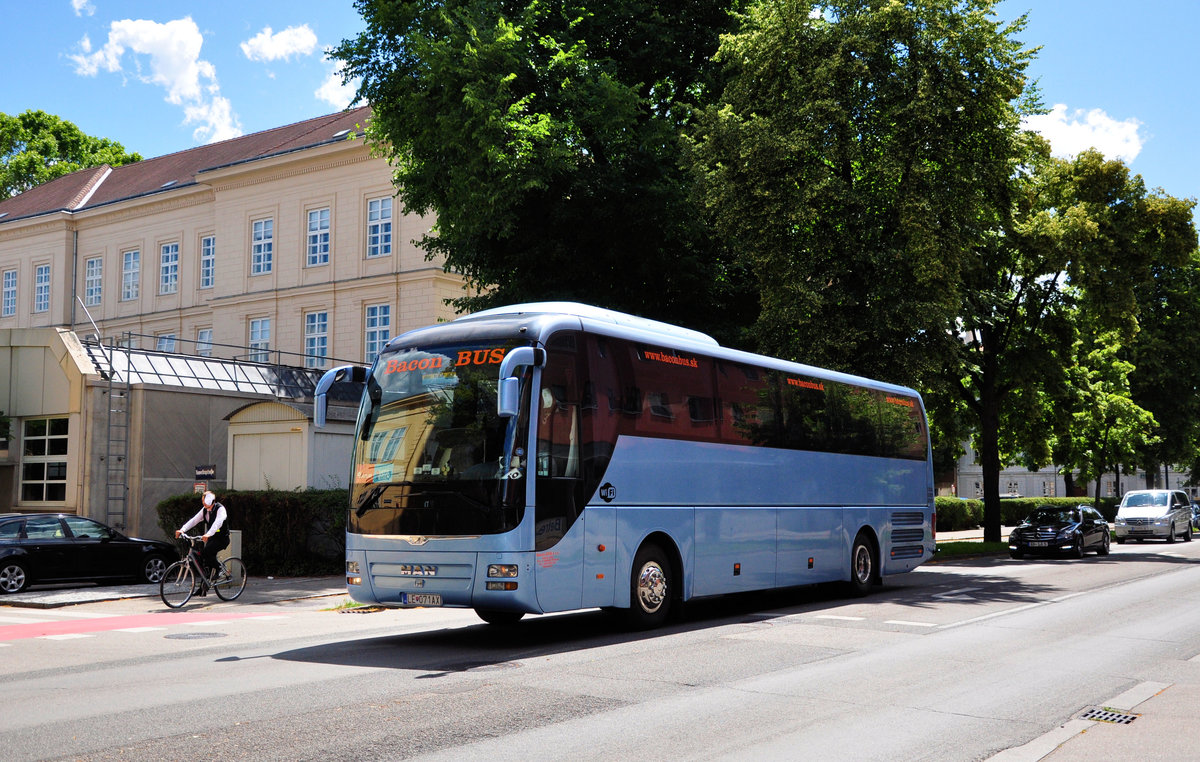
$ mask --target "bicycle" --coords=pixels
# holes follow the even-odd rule
[[[229,558],[224,561],[210,580],[204,575],[197,543],[201,537],[181,534],[181,559],[169,566],[160,583],[160,597],[169,608],[181,608],[198,592],[203,596],[211,587],[221,600],[230,601],[237,599],[245,589],[247,577],[245,567],[240,558]],[[183,550],[185,543],[188,550]]]

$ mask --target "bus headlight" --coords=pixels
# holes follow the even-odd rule
[[[346,563],[346,572],[349,574],[358,574],[360,570],[358,561],[348,560]]]
[[[359,586],[363,583],[360,576],[347,576],[347,585]]]
[[[514,578],[518,576],[518,565],[514,564],[492,564],[487,566],[487,578]]]

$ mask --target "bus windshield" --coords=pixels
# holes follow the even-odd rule
[[[350,533],[381,535],[468,536],[506,532],[519,525],[524,511],[525,477],[524,412],[513,418],[498,416],[496,394],[500,362],[514,344],[510,341],[405,348],[381,356],[370,376],[359,415],[347,528]]]

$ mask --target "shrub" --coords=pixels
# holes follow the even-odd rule
[[[964,499],[952,497],[935,497],[935,508],[937,516],[937,527],[938,532],[967,530],[978,528],[982,522],[983,503],[979,500]]]
[[[217,495],[217,500],[226,506],[230,529],[241,530],[241,557],[252,575],[289,576],[340,573],[344,564],[346,511],[348,504],[348,490],[334,490],[280,491],[225,491]],[[159,527],[169,536],[200,509],[200,495],[190,493],[170,497],[158,504]]]

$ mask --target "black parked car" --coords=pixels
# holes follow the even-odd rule
[[[9,514],[0,514],[0,593],[17,593],[32,584],[71,581],[106,581],[120,579],[134,579],[146,582],[159,582],[168,566],[180,557],[177,549],[170,543],[129,537],[95,520],[70,514]]]
[[[1062,508],[1054,506],[1040,506],[1010,533],[1009,542],[1010,555],[1017,560],[1027,554],[1062,556],[1081,558],[1087,550],[1095,550],[1100,556],[1109,554],[1111,537],[1108,523],[1098,511],[1086,504]]]

